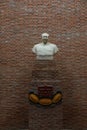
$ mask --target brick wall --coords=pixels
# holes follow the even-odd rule
[[[63,89],[64,97],[63,104],[63,108],[64,128],[74,128],[78,129],[87,128],[87,69],[87,28],[87,0],[80,1],[82,0],[43,0],[44,1],[38,0],[1,0],[0,2],[1,16],[1,20],[0,18],[1,23],[0,44],[0,60],[1,64],[0,75],[1,73],[0,80],[1,78],[0,85],[0,128],[7,127],[14,127],[23,128],[28,127],[28,111],[29,107],[28,102],[27,95],[29,88],[29,84],[31,76],[31,72],[34,58],[31,49],[33,45],[41,41],[41,33],[46,32],[50,33],[49,41],[54,43],[58,45],[60,50],[56,57],[55,57],[58,62],[59,78],[61,82],[61,86]]]

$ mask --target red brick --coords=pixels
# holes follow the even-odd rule
[[[44,0],[45,1],[37,0],[38,1],[33,0],[25,1],[27,0],[22,1],[16,0],[1,0],[0,6],[1,12],[1,17],[0,22],[1,20],[0,49],[1,72],[0,95],[1,102],[0,109],[0,128],[13,127],[24,128],[28,128],[28,113],[29,107],[27,94],[30,86],[29,85],[31,78],[31,73],[34,59],[36,59],[32,53],[31,49],[33,45],[41,41],[41,33],[46,32],[50,33],[49,41],[54,43],[58,45],[60,50],[56,57],[55,57],[58,62],[59,78],[61,81],[61,86],[63,89],[64,97],[63,108],[64,124],[64,128],[83,129],[87,128],[87,100],[86,102],[87,96],[87,53],[87,4],[86,0],[80,1],[82,0],[64,0],[60,1]]]

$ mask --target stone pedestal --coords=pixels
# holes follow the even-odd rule
[[[62,110],[62,105],[56,105],[56,106],[51,108],[51,107],[46,108],[40,107],[42,108],[38,107],[34,106],[35,105],[30,105],[29,108],[29,130],[61,130],[63,125],[62,124],[62,117],[63,119]]]
[[[39,98],[47,98],[47,97],[52,99],[52,97],[57,91],[61,91],[61,89],[59,85],[59,81],[57,75],[57,73],[56,62],[52,60],[53,61],[42,61],[36,60],[32,72],[32,77],[31,86],[29,92],[33,92],[34,94],[39,95]],[[62,105],[61,100],[60,102],[56,104],[46,105],[35,104],[31,102],[29,102],[29,130],[61,130],[63,125],[62,124],[63,115],[62,114]]]

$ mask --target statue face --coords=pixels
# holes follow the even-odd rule
[[[42,39],[42,40],[45,45],[48,41],[48,39]]]

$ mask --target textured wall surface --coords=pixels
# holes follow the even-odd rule
[[[64,123],[64,128],[82,129],[80,130],[87,128],[87,1],[85,0],[42,0],[44,1],[38,0],[0,0],[0,23],[1,27],[0,40],[0,64],[1,62],[0,71],[0,128],[12,127],[23,128],[28,128],[28,116],[29,106],[28,102],[27,95],[29,88],[29,84],[31,76],[32,67],[34,59],[34,55],[32,53],[31,49],[33,45],[41,41],[41,33],[46,32],[50,34],[49,41],[58,45],[60,50],[58,54],[57,54],[55,58],[58,62],[58,65],[60,85],[63,89],[64,96],[63,105],[63,115]]]

